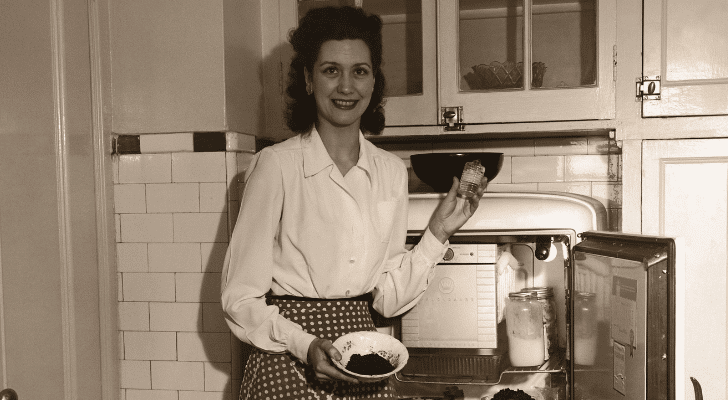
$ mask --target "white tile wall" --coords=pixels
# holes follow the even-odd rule
[[[145,150],[154,154],[116,156],[114,166],[117,259],[119,282],[119,315],[122,400],[230,400],[237,398],[241,377],[232,377],[233,371],[239,372],[241,351],[226,324],[219,302],[220,274],[231,230],[229,219],[237,214],[240,187],[238,183],[255,149],[255,138],[228,132],[228,152],[192,153],[192,133],[171,134],[143,135],[139,138]]]
[[[230,333],[219,304],[220,275],[230,233],[238,211],[242,177],[253,157],[255,142],[250,136],[227,133],[228,152],[190,153],[189,134],[141,136],[146,149],[156,149],[156,154],[115,156],[114,170],[119,298],[119,312],[122,400],[229,400],[237,398],[242,372],[241,345]],[[407,162],[410,154],[429,151],[496,151],[505,153],[503,169],[489,187],[490,191],[558,191],[582,194],[599,199],[608,209],[613,230],[618,230],[621,213],[621,175],[620,156],[604,137],[559,139],[531,139],[467,143],[421,144],[415,150],[400,146],[394,151]]]

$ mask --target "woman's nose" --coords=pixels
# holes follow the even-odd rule
[[[352,75],[344,73],[346,74],[342,74],[341,79],[340,78],[338,89],[340,93],[344,94],[348,94],[353,92],[353,81],[351,76]]]

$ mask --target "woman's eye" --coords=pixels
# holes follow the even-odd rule
[[[327,67],[329,68],[325,68],[324,71],[325,74],[335,74],[337,71],[338,70],[334,67]]]
[[[364,68],[360,68],[356,70],[355,69],[355,74],[360,75],[367,75],[369,74],[369,70]]]

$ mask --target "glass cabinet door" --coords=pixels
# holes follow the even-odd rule
[[[614,118],[613,54],[615,39],[615,4],[613,0],[471,0],[444,1],[438,3],[438,52],[440,71],[440,107],[463,107],[463,123],[468,124]]]
[[[386,80],[386,98],[385,113],[387,126],[418,125],[437,125],[436,94],[436,5],[435,0],[299,0],[297,10],[299,19],[311,8],[348,5],[361,7],[366,11],[380,16],[383,23],[382,33],[383,37],[383,70]]]

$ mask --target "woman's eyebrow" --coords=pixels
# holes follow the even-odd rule
[[[328,64],[338,66],[342,65],[337,62],[331,61],[324,61],[326,60],[322,61],[317,65],[323,65]],[[361,63],[357,63],[353,64],[354,67],[365,66],[371,68],[371,64],[367,62],[359,62]]]

